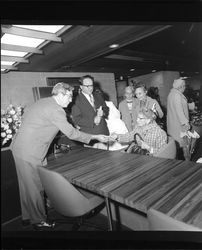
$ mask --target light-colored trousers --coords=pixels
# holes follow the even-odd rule
[[[15,162],[18,179],[20,198],[22,216],[22,220],[29,219],[32,224],[41,222],[42,221],[46,220],[46,216],[44,202],[43,193],[43,189],[38,173],[37,168],[43,166],[37,166],[27,161],[25,161],[18,157],[13,153],[14,158]]]

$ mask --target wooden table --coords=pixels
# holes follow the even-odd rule
[[[179,220],[198,227],[202,228],[202,164],[198,164],[193,162],[173,160],[125,153],[88,148],[74,149],[61,157],[49,161],[48,168],[62,174],[71,183],[105,197],[107,203],[108,215],[110,217],[110,210],[109,201],[117,202],[131,208],[142,212],[146,214],[148,209],[152,207],[157,210]],[[112,228],[112,224],[109,226]]]

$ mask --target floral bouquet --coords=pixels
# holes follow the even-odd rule
[[[12,104],[8,106],[6,110],[1,110],[1,146],[5,145],[6,143],[10,141],[11,143],[11,140],[19,128],[21,124],[21,120],[24,108],[20,106],[16,107],[15,108]]]

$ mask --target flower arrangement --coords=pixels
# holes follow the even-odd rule
[[[19,128],[21,124],[21,120],[24,108],[20,106],[15,107],[11,103],[7,108],[6,110],[1,110],[1,146],[5,145],[7,142],[11,142],[12,138]]]

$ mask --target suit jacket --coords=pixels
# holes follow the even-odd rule
[[[137,100],[136,98],[133,98],[132,109],[132,120],[131,117],[130,112],[128,107],[127,102],[126,100],[121,101],[119,104],[119,110],[121,114],[121,118],[124,122],[129,132],[131,132],[133,130],[136,123],[137,116],[136,112]],[[134,126],[132,126],[132,121],[133,119]]]
[[[189,116],[187,100],[185,96],[179,91],[178,90],[173,88],[170,92],[167,99],[167,130],[168,134],[174,138],[175,140],[179,142],[182,147],[182,140],[180,137],[181,127],[183,124],[187,124],[189,121]]]
[[[81,93],[76,97],[75,103],[72,108],[72,118],[75,124],[79,126],[81,131],[92,134],[100,134],[109,135],[109,132],[105,118],[107,118],[109,111],[109,109],[100,93],[98,93],[94,92],[93,95],[94,99],[95,109],[94,109],[85,96]],[[104,114],[100,121],[99,125],[94,124],[94,119],[97,113],[97,109],[101,106],[102,106]]]
[[[54,138],[60,129],[67,137],[73,140],[77,140],[82,142],[89,143],[92,135],[85,134],[81,132],[76,129],[69,123],[67,121],[65,112],[61,106],[57,104],[57,103],[53,97],[49,97],[41,99],[32,105],[26,112],[23,116],[22,123],[12,143],[12,147],[13,153],[23,160],[31,162],[35,164],[41,165],[47,153],[49,147]]]

